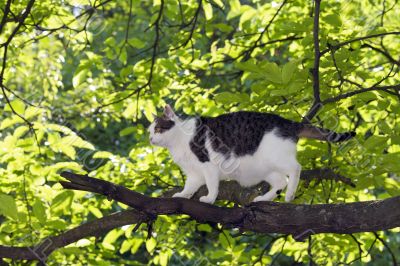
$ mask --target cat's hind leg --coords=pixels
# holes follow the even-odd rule
[[[275,199],[279,194],[287,185],[287,179],[285,175],[281,173],[277,172],[272,172],[274,173],[269,174],[266,180],[269,183],[271,187],[269,191],[265,194],[254,198],[253,202],[262,201],[271,201]]]
[[[298,185],[300,177],[301,170],[301,166],[297,161],[291,165],[293,165],[293,166],[288,172],[289,179],[288,184],[288,185],[285,197],[285,201],[288,202],[292,201],[295,197],[295,195]]]
[[[203,176],[197,173],[192,173],[187,175],[187,179],[185,183],[184,188],[181,192],[176,193],[171,197],[191,198],[197,191],[201,186],[205,184],[205,180]]]

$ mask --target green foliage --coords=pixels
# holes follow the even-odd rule
[[[17,213],[18,215],[17,208],[15,201],[13,197],[5,194],[0,194],[0,212],[1,214],[9,217],[15,220],[19,219],[18,218]]]
[[[0,246],[26,246],[128,207],[90,193],[62,190],[58,173],[63,170],[89,173],[148,195],[157,196],[174,186],[183,185],[182,173],[164,149],[151,147],[148,141],[147,128],[154,114],[168,102],[185,114],[214,116],[228,111],[247,110],[272,112],[299,122],[313,103],[313,77],[310,71],[314,67],[312,1],[287,1],[277,15],[281,2],[225,0],[197,1],[76,1],[44,0],[35,2],[30,14],[9,45],[3,80],[10,103],[0,93]],[[320,60],[320,94],[323,101],[329,99],[312,122],[337,131],[356,130],[358,137],[353,141],[339,146],[305,139],[299,142],[298,158],[305,169],[324,167],[335,169],[356,183],[356,189],[331,180],[313,181],[307,189],[301,183],[295,202],[308,204],[350,202],[386,198],[399,195],[400,181],[399,94],[393,90],[372,90],[336,99],[348,93],[375,86],[393,86],[400,80],[398,54],[400,48],[399,35],[390,34],[375,38],[353,41],[335,48],[340,43],[361,37],[398,31],[400,24],[398,1],[359,1],[322,1],[320,20],[320,50],[325,51]],[[327,234],[316,235],[304,243],[295,241],[291,236],[261,235],[222,229],[218,225],[198,224],[184,217],[158,217],[150,237],[144,224],[132,233],[135,224],[112,230],[102,237],[83,239],[54,252],[48,260],[49,265],[71,264],[76,265],[252,265],[290,265],[296,261],[306,265],[312,260],[319,265],[347,264],[359,257],[359,242],[364,252],[362,258],[352,265],[386,265],[391,258],[387,248],[371,233],[362,233],[351,236]],[[1,30],[0,45],[11,35],[29,1],[12,1],[10,19]],[[399,228],[379,234],[399,258]],[[2,17],[7,0],[0,2]],[[3,61],[4,46],[0,47],[0,57]],[[21,116],[33,124],[31,129]]]

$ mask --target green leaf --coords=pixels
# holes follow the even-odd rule
[[[240,11],[241,5],[239,0],[229,0],[229,3],[230,9],[227,16],[227,20],[229,20],[235,17],[240,15],[241,13]]]
[[[229,92],[222,92],[216,95],[215,94],[214,100],[220,103],[225,104],[237,103],[241,101],[241,97],[239,95]]]
[[[251,8],[250,8],[243,13],[242,14],[241,19],[240,17],[239,28],[243,29],[244,23],[245,23],[252,20],[255,16],[257,12],[256,11],[255,9]]]
[[[155,239],[152,237],[146,241],[146,248],[149,253],[152,254],[152,252],[153,252],[155,248],[157,243]]]
[[[13,110],[18,114],[23,115],[25,110],[25,106],[24,102],[19,99],[15,99],[10,102],[11,106],[9,104],[5,104],[4,112],[5,111],[9,111],[11,112],[13,108]],[[12,109],[10,108],[12,107]]]
[[[55,214],[69,213],[74,195],[74,192],[72,191],[63,191],[54,198],[51,204],[51,212]]]
[[[76,88],[84,82],[87,78],[89,71],[88,69],[83,69],[74,75],[72,82],[74,88]]]
[[[145,115],[148,120],[148,121],[152,122],[154,119],[153,114],[157,113],[157,111],[155,107],[153,102],[151,101],[147,101],[146,105],[144,107],[144,113]]]
[[[167,266],[169,257],[169,255],[165,250],[163,253],[162,251],[159,255],[160,259],[160,265],[163,266]]]
[[[112,230],[108,233],[107,234],[103,240],[102,245],[107,249],[111,250],[115,250],[114,244],[117,239],[123,234],[123,231],[119,229],[116,229]]]
[[[38,219],[40,223],[44,224],[46,222],[47,218],[46,214],[46,210],[42,202],[39,198],[36,198],[36,199],[33,205],[32,204],[32,209],[34,216]]]
[[[26,126],[21,126],[17,128],[16,128],[13,134],[13,135],[15,138],[19,138],[23,136],[21,135],[23,135],[30,129]]]
[[[277,65],[276,63],[271,63],[269,62],[263,65],[263,70],[265,70],[264,77],[268,80],[275,83],[281,84],[282,82],[282,74],[280,69]]]
[[[206,20],[211,20],[213,16],[213,9],[211,4],[205,1],[204,1],[202,5],[204,12]]]
[[[131,38],[128,40],[128,44],[136,48],[140,49],[144,47],[145,47],[146,44],[141,39],[137,38]]]
[[[59,145],[58,147],[59,151],[60,151],[69,157],[70,159],[75,160],[76,156],[76,151],[72,146],[64,145]]]
[[[122,47],[121,50],[119,57],[119,59],[125,66],[127,63],[127,57],[128,57],[126,48],[124,47]]]
[[[256,64],[251,61],[248,61],[244,62],[239,62],[234,65],[241,70],[245,71],[249,71],[250,72],[263,74],[264,73],[260,68],[260,67],[256,65]]]
[[[106,151],[100,151],[96,152],[94,155],[93,153],[93,158],[101,158],[108,159],[112,157],[113,156],[115,156],[111,153]]]
[[[130,249],[131,249],[133,242],[129,239],[125,239],[127,240],[124,240],[122,244],[120,249],[120,253],[122,254],[126,252]]]
[[[215,4],[222,8],[224,8],[224,3],[220,0],[212,0]]]
[[[200,231],[207,232],[212,232],[212,227],[210,225],[206,224],[201,224],[198,226],[198,230]]]
[[[326,16],[325,16],[324,20],[329,24],[333,26],[334,27],[339,27],[343,24],[342,23],[340,16],[336,14],[331,14]]]
[[[6,216],[15,220],[18,220],[18,212],[16,203],[13,197],[9,195],[1,193],[0,194],[0,214],[2,214]]]
[[[88,209],[96,218],[102,218],[103,216],[102,212],[97,208],[93,206],[89,206]]]
[[[134,127],[128,127],[124,128],[123,130],[121,130],[119,134],[121,137],[129,135],[133,133],[134,131],[135,133],[136,128]]]
[[[65,221],[63,220],[58,219],[58,220],[47,221],[46,226],[50,228],[53,228],[59,230],[65,230],[67,227],[67,225]]]
[[[71,145],[75,147],[87,149],[91,150],[95,150],[95,147],[90,143],[84,140],[79,136],[74,134],[74,135],[67,136],[61,139],[62,146],[63,145],[67,145],[71,146]]]
[[[222,246],[224,249],[228,249],[230,247],[230,243],[228,241],[227,237],[222,233],[220,233],[219,236],[219,242]]]
[[[57,132],[60,132],[66,135],[76,134],[71,130],[71,129],[65,126],[57,124],[50,123],[46,125],[47,128]]]
[[[76,242],[76,246],[79,247],[85,247],[90,245],[93,243],[88,239],[84,238],[82,239],[81,239]]]
[[[282,82],[285,84],[289,83],[292,78],[293,74],[296,69],[297,65],[297,62],[295,61],[291,61],[289,62],[283,66],[282,71]]]
[[[383,149],[383,145],[387,145],[386,144],[389,138],[384,136],[374,136],[376,135],[369,137],[364,143],[364,148],[368,149],[373,150],[377,148],[379,149],[379,148]]]
[[[142,238],[135,238],[134,241],[133,245],[132,243],[131,253],[134,254],[135,254],[144,241]]]
[[[13,118],[5,118],[2,122],[1,120],[0,126],[0,130],[5,129],[12,126],[13,125],[17,123],[18,123],[18,118],[17,120],[14,116]]]
[[[108,45],[109,46],[114,47],[116,46],[116,42],[115,38],[111,36],[112,37],[108,37],[104,42],[104,44]]]
[[[65,170],[69,170],[77,172],[82,172],[82,166],[79,164],[75,162],[59,162],[55,164],[48,167],[53,171],[56,171],[61,170],[61,169],[65,171]]]

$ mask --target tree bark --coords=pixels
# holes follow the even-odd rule
[[[172,198],[165,197],[155,198],[149,197],[110,182],[82,175],[66,172],[60,174],[70,182],[61,181],[62,186],[67,189],[72,189],[98,193],[130,206],[134,209],[112,214],[103,218],[86,223],[56,236],[49,237],[33,247],[12,247],[0,246],[0,258],[46,261],[47,257],[55,250],[84,238],[92,236],[99,236],[114,228],[130,224],[136,224],[147,223],[157,218],[158,215],[177,215],[184,214],[201,223],[218,223],[227,228],[238,228],[243,231],[251,231],[261,233],[271,233],[292,234],[296,240],[302,240],[312,234],[323,233],[333,233],[348,234],[360,232],[372,232],[394,228],[400,226],[400,196],[381,200],[351,203],[310,205],[272,202],[264,202],[248,203],[252,198],[268,190],[268,185],[264,183],[254,188],[243,189],[236,183],[231,181],[223,182],[220,187],[219,199],[231,200],[243,205],[229,208],[203,203],[194,199]],[[341,176],[332,174],[326,168],[302,173],[303,179],[309,179],[323,173],[327,174],[327,178],[334,178],[352,184],[349,180]],[[206,194],[206,188],[201,188],[194,198]],[[171,196],[173,190],[166,193]],[[309,177],[304,176],[308,173]]]
[[[162,215],[185,214],[200,222],[219,223],[227,227],[235,227],[240,229],[262,233],[274,233],[291,234],[297,238],[307,235],[319,233],[334,233],[347,234],[361,232],[370,232],[398,227],[400,226],[400,197],[395,197],[382,200],[349,203],[331,204],[321,204],[311,205],[273,202],[261,202],[251,203],[241,207],[234,207],[230,208],[207,204],[190,199],[174,198],[152,198],[112,183],[83,175],[65,172],[60,174],[71,182],[60,181],[63,187],[69,189],[74,189],[95,192],[126,204],[137,210],[141,211],[152,216]]]

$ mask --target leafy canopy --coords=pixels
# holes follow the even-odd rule
[[[88,193],[62,190],[57,172],[67,169],[77,172],[87,172],[145,194],[156,196],[174,186],[183,185],[184,177],[165,150],[149,146],[147,129],[154,113],[168,102],[183,114],[214,116],[228,111],[251,110],[275,113],[300,122],[314,101],[312,69],[314,65],[314,8],[311,1],[241,1],[237,0],[139,1],[94,1],[74,0],[12,1],[7,13],[7,1],[1,0],[2,17],[0,35],[3,89],[0,98],[0,244],[10,246],[28,246],[82,224],[128,207]],[[331,168],[350,178],[357,184],[356,189],[332,180],[314,180],[307,189],[301,184],[295,202],[312,204],[362,201],[399,195],[400,182],[399,71],[399,5],[396,0],[321,1],[319,43],[321,54],[319,72],[321,107],[312,122],[337,131],[356,130],[358,136],[354,142],[340,146],[309,140],[299,142],[298,158],[305,169]],[[105,237],[84,239],[54,252],[48,260],[50,264],[102,265],[117,264],[193,265],[286,264],[294,261],[330,265],[355,261],[355,265],[383,265],[394,256],[400,257],[398,229],[379,233],[381,241],[372,233],[349,235],[317,234],[304,243],[294,241],[292,236],[260,235],[221,229],[218,225],[197,224],[186,217],[159,217],[154,226],[153,234],[148,237],[145,224],[133,233],[134,225],[112,230]],[[30,3],[29,14],[22,20]]]

